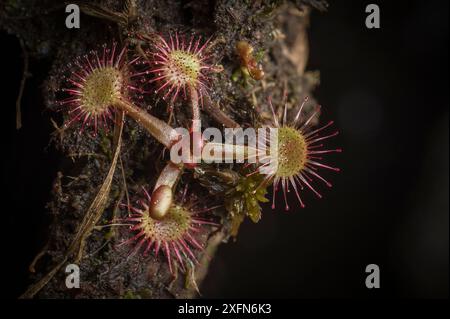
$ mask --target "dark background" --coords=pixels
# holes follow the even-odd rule
[[[314,12],[311,21],[309,70],[321,70],[321,85],[314,94],[324,107],[322,121],[334,119],[342,134],[330,144],[343,147],[344,153],[329,159],[342,169],[341,173],[328,176],[334,184],[333,189],[323,189],[324,199],[319,200],[307,195],[307,210],[273,211],[267,206],[261,221],[256,225],[247,220],[241,228],[237,242],[221,245],[201,290],[205,298],[224,297],[448,297],[449,210],[448,129],[449,102],[448,83],[448,1],[376,1],[381,10],[381,29],[366,29],[365,24],[365,6],[375,1],[347,1],[343,3],[331,3],[327,13]],[[0,36],[2,57],[1,62],[2,157],[3,218],[1,260],[3,268],[2,291],[9,297],[17,297],[28,285],[27,266],[44,243],[48,222],[45,213],[58,162],[57,154],[50,148],[46,148],[51,130],[50,113],[43,108],[40,87],[51,61],[30,61],[30,74],[22,103],[23,129],[15,131],[15,102],[22,73],[21,49],[17,39],[2,32]],[[372,263],[379,265],[381,272],[381,289],[371,291],[365,287],[365,266]]]

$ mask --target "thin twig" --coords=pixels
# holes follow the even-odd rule
[[[124,189],[127,202],[127,206],[129,210],[130,204],[131,206],[129,195],[128,189],[126,181],[126,177],[125,173],[122,158],[120,154],[119,159],[119,164],[120,164]]]
[[[21,106],[21,102],[23,94],[26,81],[26,80],[29,76],[28,70],[29,68],[29,58],[28,53],[25,47],[25,45],[22,39],[19,39],[22,50],[24,64],[22,77],[18,95],[16,102],[16,129],[19,130],[22,126]]]
[[[214,106],[210,98],[207,95],[204,97],[204,101],[203,108],[212,118],[226,127],[231,128],[239,128],[240,126],[239,124],[229,117],[226,113],[221,110],[220,109],[218,105]]]
[[[48,247],[49,243],[47,242],[43,248],[41,250],[35,257],[29,266],[29,272],[34,273],[36,272],[35,267],[37,263],[43,256],[47,254],[48,250]]]

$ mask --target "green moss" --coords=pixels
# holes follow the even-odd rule
[[[260,203],[268,202],[268,200],[265,196],[267,193],[267,189],[264,180],[265,176],[258,174],[254,174],[249,176],[242,176],[238,181],[236,186],[228,192],[225,201],[225,206],[229,213],[232,219],[231,222],[231,235],[236,237],[240,226],[246,215],[256,224],[261,218],[261,208]]]

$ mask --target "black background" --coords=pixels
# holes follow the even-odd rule
[[[323,190],[324,199],[319,200],[307,195],[307,209],[293,209],[286,214],[281,208],[273,213],[267,205],[259,225],[246,221],[240,231],[237,242],[222,245],[201,288],[205,298],[278,297],[448,297],[449,208],[448,133],[448,1],[376,1],[381,10],[381,29],[369,29],[365,27],[367,1],[347,1],[331,4],[327,13],[312,13],[308,70],[321,70],[321,85],[314,94],[324,107],[322,120],[335,119],[341,133],[331,144],[343,147],[344,153],[329,159],[342,169],[341,173],[328,175],[335,187]],[[19,131],[15,130],[15,102],[22,73],[21,49],[16,38],[1,32],[1,65],[2,155],[3,219],[1,252],[3,293],[15,299],[28,285],[27,266],[44,243],[47,223],[45,206],[56,174],[57,154],[50,148],[46,148],[52,130],[49,112],[44,110],[40,93],[43,78],[51,61],[31,61],[30,71],[33,75],[27,82],[22,106],[24,127]],[[365,287],[365,266],[372,263],[379,265],[381,272],[381,289],[371,291]]]

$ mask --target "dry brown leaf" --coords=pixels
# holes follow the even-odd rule
[[[72,254],[77,250],[77,254],[75,260],[77,263],[81,259],[83,250],[85,243],[101,216],[106,205],[111,187],[112,181],[119,157],[121,146],[124,113],[120,112],[118,115],[118,123],[115,128],[114,135],[114,143],[115,147],[114,156],[108,173],[97,194],[92,202],[83,219],[72,242],[62,260],[54,267],[42,278],[36,283],[30,286],[25,293],[20,296],[21,299],[33,298],[35,294],[39,292],[54,276],[57,272],[67,261]]]

